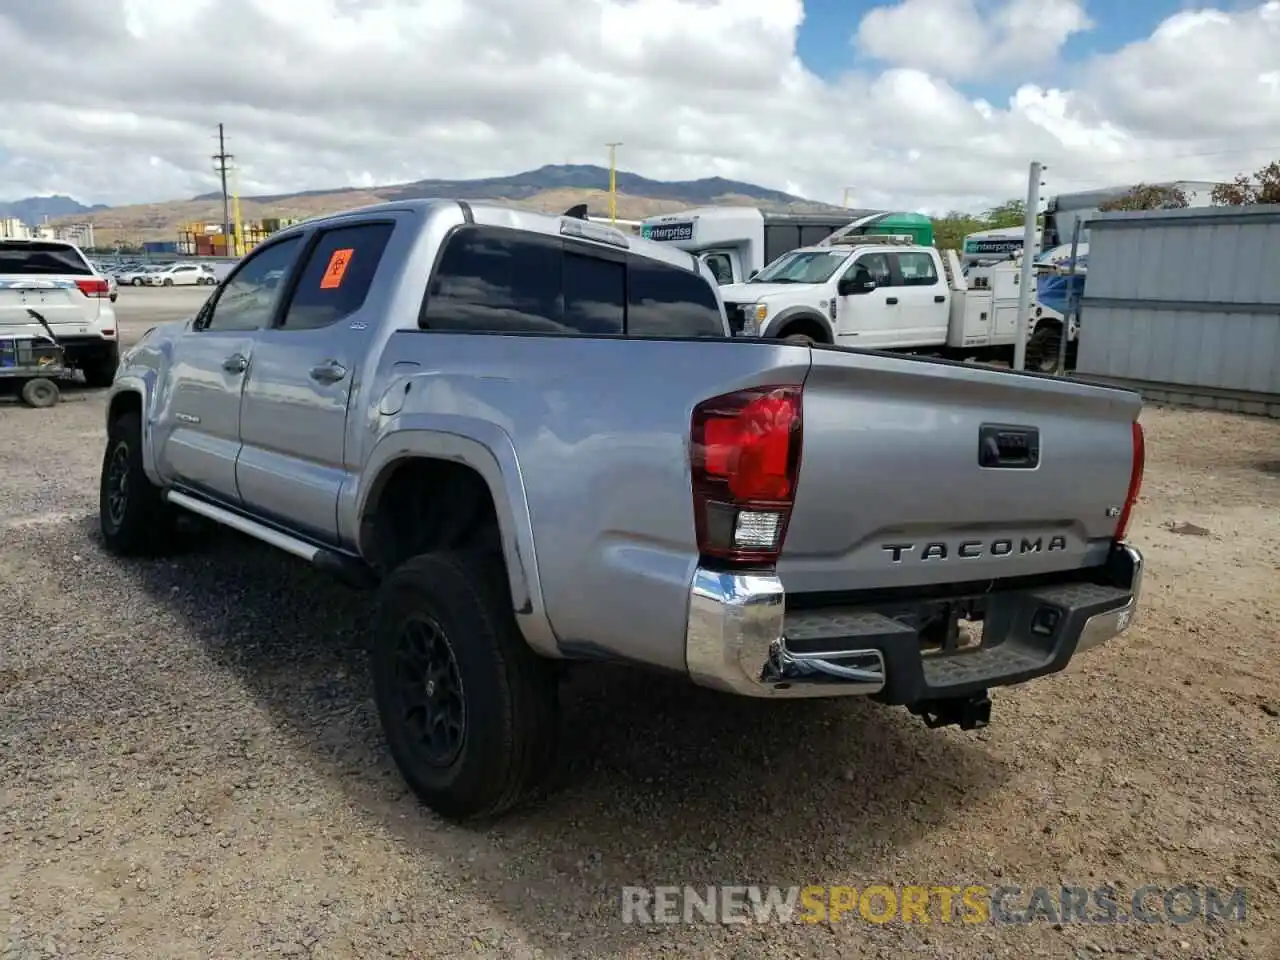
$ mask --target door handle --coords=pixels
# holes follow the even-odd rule
[[[244,372],[248,366],[248,360],[244,355],[236,353],[226,358],[223,362],[222,366],[225,371],[238,374]]]
[[[319,383],[330,384],[341,381],[347,374],[347,369],[336,361],[327,361],[312,368],[310,373],[311,378]]]
[[[934,300],[935,303],[941,303],[945,301],[945,295],[935,295]]]
[[[896,305],[899,301],[897,297],[886,297],[886,304],[892,305]]]

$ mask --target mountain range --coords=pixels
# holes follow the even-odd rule
[[[43,197],[30,197],[10,202],[0,201],[0,219],[16,218],[29,225],[39,225],[47,219],[52,220],[109,209],[105,204],[87,206],[65,195],[52,195]]]
[[[455,197],[474,200],[493,200],[547,212],[560,212],[584,202],[593,214],[607,215],[609,171],[597,165],[549,165],[514,175],[470,180],[429,179],[377,187],[344,187],[240,198],[241,220],[310,217],[374,203],[428,197]],[[19,216],[28,223],[41,222],[46,214],[52,222],[92,221],[99,248],[119,243],[134,245],[146,240],[173,240],[190,223],[220,223],[223,217],[221,194],[207,193],[185,200],[115,207],[85,206],[67,197],[35,198],[0,205],[0,215]],[[662,181],[623,171],[616,172],[618,217],[636,219],[702,205],[750,205],[773,211],[822,212],[837,208],[780,191],[745,182],[716,177],[684,181]],[[38,217],[2,213],[9,208],[38,211]],[[61,208],[49,213],[51,204]]]

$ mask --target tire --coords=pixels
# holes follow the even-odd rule
[[[132,286],[139,287],[143,286],[143,282],[141,278],[135,277],[130,282]]]
[[[170,278],[165,278],[163,281],[163,286],[167,287],[171,287],[174,285],[174,281]]]
[[[112,346],[105,354],[95,356],[91,359],[81,363],[80,367],[84,375],[87,386],[94,388],[106,388],[112,385],[119,363],[119,346]]]
[[[1054,373],[1057,369],[1058,353],[1062,331],[1056,324],[1043,324],[1035,328],[1028,342],[1026,350],[1026,366],[1035,372]]]
[[[55,382],[46,378],[38,377],[26,381],[22,386],[20,395],[23,403],[32,408],[48,408],[56,405],[60,399],[60,392]]]
[[[161,490],[150,482],[143,467],[143,447],[140,415],[126,412],[110,424],[100,477],[100,531],[108,552],[123,556],[142,556],[163,554],[171,547],[176,523],[176,511],[163,500]]]
[[[457,821],[493,817],[515,807],[534,790],[553,766],[558,728],[558,683],[555,665],[530,651],[516,623],[503,566],[488,553],[429,553],[412,558],[390,574],[380,588],[374,637],[370,656],[376,704],[389,749],[405,781],[424,804],[442,816]],[[447,704],[444,736],[432,747],[414,727],[416,717],[425,714],[423,694],[436,700],[431,709]],[[418,648],[434,652],[435,656],[416,657],[405,653]],[[437,680],[419,684],[416,673],[433,674]],[[448,737],[448,725],[460,728]]]

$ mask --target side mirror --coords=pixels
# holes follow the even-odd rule
[[[856,277],[845,277],[838,282],[838,294],[842,296],[855,295],[867,293],[876,289],[876,282],[872,279],[860,279]]]

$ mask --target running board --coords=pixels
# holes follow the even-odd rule
[[[166,502],[246,535],[299,558],[357,588],[366,588],[377,582],[372,570],[355,558],[304,540],[242,514],[178,490],[169,489],[165,494]]]

